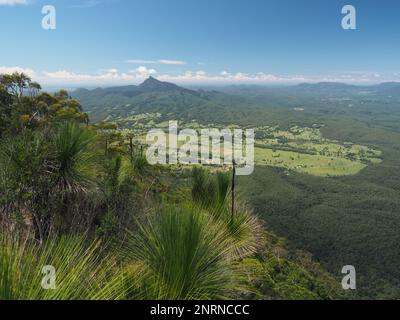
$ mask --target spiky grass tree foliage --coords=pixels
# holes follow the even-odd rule
[[[148,166],[149,165],[147,160],[146,156],[141,153],[137,153],[137,154],[133,156],[132,161],[133,166],[136,172],[136,173],[141,174],[145,173]]]
[[[105,192],[108,199],[114,202],[119,200],[119,195],[125,193],[130,193],[133,185],[134,185],[134,178],[135,174],[134,169],[130,162],[121,155],[117,155],[107,161],[105,168],[106,173],[106,177],[104,183]]]
[[[73,210],[83,203],[85,194],[91,190],[95,178],[96,152],[92,149],[93,136],[87,129],[74,123],[65,123],[53,128],[49,127],[45,130],[39,131],[26,130],[13,139],[9,138],[0,145],[0,165],[2,169],[2,176],[0,188],[0,204],[4,213],[3,218],[14,224],[15,217],[19,214],[26,218],[31,218],[35,231],[35,237],[42,242],[44,238],[61,230],[67,231],[71,229],[71,222],[77,217],[82,216],[81,212],[72,214]]]
[[[239,201],[237,201],[237,205],[234,216],[231,215],[230,208],[224,207],[219,207],[211,211],[213,219],[226,230],[225,232],[229,235],[232,244],[231,249],[234,255],[240,258],[248,257],[254,254],[265,245],[266,238],[265,235],[265,230],[262,221],[248,209]]]
[[[105,167],[105,173],[100,183],[101,197],[99,201],[106,212],[102,216],[98,216],[101,220],[100,224],[97,228],[97,234],[108,239],[112,238],[116,239],[119,236],[124,235],[125,231],[133,221],[132,220],[132,214],[137,207],[135,192],[137,188],[137,184],[135,180],[135,172],[131,162],[126,158],[121,155],[117,155],[104,161]]]
[[[216,175],[216,183],[218,192],[217,195],[217,203],[221,206],[225,205],[227,200],[230,193],[231,179],[230,174],[225,172],[218,172]]]
[[[226,298],[230,290],[237,286],[233,265],[236,258],[233,254],[231,239],[222,227],[214,222],[209,214],[192,206],[186,205],[179,207],[168,207],[158,215],[149,218],[147,222],[140,224],[138,232],[132,234],[126,255],[134,261],[133,265],[136,272],[141,274],[141,285],[132,292],[132,298],[147,299],[213,299]]]
[[[95,176],[95,166],[96,154],[92,147],[94,140],[93,134],[85,128],[75,123],[63,123],[58,129],[55,136],[54,146],[55,150],[55,171],[57,182],[57,187],[62,191],[79,193],[87,191],[92,184]]]
[[[214,197],[214,195],[209,191],[207,187],[208,181],[208,177],[206,171],[200,167],[194,167],[192,173],[193,183],[192,190],[192,194],[193,200],[202,203],[210,202]]]
[[[94,242],[85,246],[83,238],[73,237],[64,237],[57,239],[48,240],[42,247],[32,242],[23,242],[8,236],[0,235],[0,300],[50,300],[113,299],[124,299],[127,287],[124,283],[123,274],[119,269],[114,258],[108,255],[102,255],[99,242]],[[44,289],[41,284],[45,276],[42,272],[44,266],[53,266],[56,272],[55,289]]]
[[[195,167],[192,173],[193,181],[192,194],[193,200],[204,206],[213,206],[211,207],[223,206],[225,205],[230,191],[230,183],[231,179],[228,173],[223,172],[219,172],[215,175],[211,175],[208,171],[200,167]]]
[[[263,245],[265,240],[264,231],[261,220],[257,217],[241,203],[239,199],[236,199],[236,206],[234,215],[231,214],[231,209],[229,206],[229,197],[231,193],[230,187],[231,181],[230,173],[220,172],[211,175],[208,171],[201,168],[194,168],[193,173],[193,179],[192,196],[194,201],[201,207],[206,208],[214,221],[224,229],[231,239],[232,243],[231,249],[234,251],[234,254],[240,257],[245,257],[255,253],[259,247]]]

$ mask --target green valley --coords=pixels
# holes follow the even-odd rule
[[[169,120],[178,120],[181,128],[255,128],[255,171],[250,177],[240,177],[238,184],[241,193],[248,203],[266,222],[268,229],[287,239],[291,252],[300,249],[305,249],[338,279],[342,265],[353,264],[359,270],[360,284],[355,296],[373,298],[398,297],[400,253],[398,247],[400,223],[400,172],[396,169],[400,164],[400,121],[400,114],[396,106],[400,103],[400,86],[395,84],[365,87],[331,83],[307,84],[288,87],[236,86],[210,89],[189,90],[170,86],[151,78],[152,92],[138,88],[129,94],[120,88],[85,91],[79,90],[73,94],[93,116],[104,115],[103,119],[116,123],[121,133],[134,131],[143,145],[146,131],[154,127],[167,129]]]

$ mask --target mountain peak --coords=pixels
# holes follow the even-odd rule
[[[160,81],[155,78],[151,76],[148,76],[150,77],[138,86],[142,89],[156,91],[163,91],[176,90],[180,88],[176,85],[171,83],[165,82]]]
[[[149,76],[144,82],[144,83],[147,82],[158,82],[156,83],[162,82],[158,80],[152,76]]]

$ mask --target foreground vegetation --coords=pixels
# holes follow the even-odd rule
[[[79,103],[63,91],[52,94],[42,93],[40,86],[22,74],[0,76],[0,299],[306,299],[331,299],[340,297],[338,283],[305,253],[290,254],[282,240],[265,230],[262,221],[237,198],[235,207],[230,207],[231,187],[230,173],[211,173],[200,168],[178,171],[163,167],[149,166],[143,156],[143,148],[131,139],[121,139],[121,133],[109,124],[90,125]],[[53,266],[56,273],[54,288],[43,288],[45,266]]]

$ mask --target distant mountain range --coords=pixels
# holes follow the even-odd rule
[[[397,104],[400,100],[400,83],[390,82],[367,86],[351,85],[343,83],[327,82],[313,83],[304,83],[292,86],[272,87],[253,85],[238,85],[205,90],[190,90],[171,83],[159,81],[153,77],[150,77],[138,86],[133,85],[107,88],[97,88],[92,90],[84,89],[78,89],[72,92],[72,96],[80,101],[85,111],[89,112],[92,121],[100,121],[105,119],[114,120],[122,119],[135,114],[148,113],[161,113],[165,119],[201,120],[211,124],[217,120],[238,119],[252,113],[259,112],[262,107],[269,106],[277,107],[282,106],[291,108],[306,104],[318,105],[320,101],[328,101],[352,100],[356,102],[369,101]]]
[[[78,89],[74,91],[74,95],[81,96],[92,94],[101,94],[105,95],[112,94],[120,94],[126,96],[131,97],[145,93],[152,92],[187,92],[194,93],[196,92],[178,86],[174,84],[160,81],[151,76],[138,86],[133,85],[125,86],[114,87],[104,88],[97,88],[93,90],[83,89]]]
[[[305,83],[297,85],[295,88],[313,92],[317,91],[322,92],[320,91],[327,92],[346,92],[363,93],[367,92],[372,93],[377,93],[384,94],[390,92],[400,94],[400,82],[389,82],[373,85],[364,86],[356,85],[352,85],[343,83],[329,82],[319,82],[321,83],[311,84]]]
[[[220,89],[223,92],[229,93],[252,94],[272,93],[295,94],[307,94],[316,95],[325,94],[329,96],[335,95],[356,94],[395,95],[400,97],[400,82],[389,82],[371,85],[354,85],[336,82],[321,82],[317,83],[302,83],[297,85],[276,87],[256,85],[242,85],[225,87]]]
[[[92,90],[84,89],[78,89],[72,93],[72,96],[80,101],[83,106],[85,111],[89,112],[92,121],[98,121],[107,118],[115,119],[124,118],[134,114],[147,113],[160,113],[167,117],[185,119],[203,119],[211,122],[214,116],[218,116],[218,112],[225,113],[227,109],[233,110],[242,107],[246,99],[235,96],[211,90],[210,91],[200,90],[190,90],[171,83],[160,81],[152,77],[150,77],[138,86],[133,85],[127,86],[104,88],[97,88]]]

